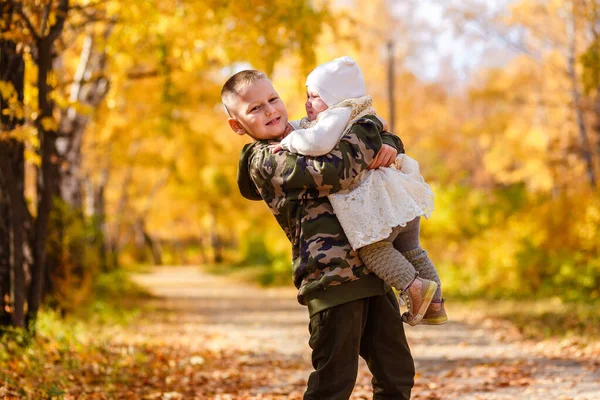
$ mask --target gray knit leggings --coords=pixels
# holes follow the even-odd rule
[[[433,300],[441,300],[441,283],[436,269],[425,250],[421,248],[419,240],[420,219],[418,216],[404,227],[399,226],[394,229],[389,237],[383,240],[363,247],[359,249],[359,254],[366,267],[398,291],[404,291],[417,275],[422,278],[434,281],[439,285]]]

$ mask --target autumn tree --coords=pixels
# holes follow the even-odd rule
[[[182,160],[182,150],[191,146],[204,154],[219,152],[214,121],[222,120],[214,116],[223,70],[244,62],[271,73],[280,58],[301,52],[304,71],[310,67],[314,59],[312,48],[323,24],[330,22],[326,6],[315,6],[306,1],[279,0],[274,8],[271,3],[167,2],[71,2],[67,0],[23,1],[2,1],[2,141],[0,145],[2,153],[0,215],[9,233],[0,246],[0,287],[14,325],[33,328],[44,294],[49,292],[64,305],[74,306],[83,300],[99,264],[117,266],[122,244],[131,241],[147,244],[156,263],[161,261],[160,246],[155,236],[172,236],[173,229],[157,234],[152,222],[161,192],[185,182],[200,188],[182,204],[181,215],[188,215],[191,207],[199,220],[211,214],[221,220],[226,214],[227,200],[206,200],[206,195],[229,197],[230,191],[216,193],[201,188],[207,181],[194,179],[195,171],[208,169],[213,160],[198,158],[191,165]],[[197,237],[212,234],[219,244],[226,231],[214,229],[198,230],[189,225],[186,235]],[[28,173],[35,177],[35,187],[24,187]],[[226,175],[217,176],[217,187],[227,187],[223,180]],[[190,202],[200,202],[198,209]]]

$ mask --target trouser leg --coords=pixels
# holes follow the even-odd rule
[[[368,316],[361,344],[360,354],[366,361],[373,376],[372,384],[373,386],[374,400],[392,399],[397,400],[410,400],[411,390],[414,385],[415,366],[406,338],[403,324],[396,299],[391,290],[386,295],[369,298]]]
[[[304,400],[347,400],[351,394],[355,384],[358,368],[358,360],[359,354],[365,359],[373,375],[373,384],[374,400],[391,399],[408,400],[414,383],[414,364],[406,339],[398,305],[393,292],[389,290],[387,294],[349,302],[323,311],[311,317],[309,328],[311,333],[309,344],[313,350],[312,359],[315,370],[309,377],[308,386],[304,396]]]
[[[312,349],[312,362],[315,370],[309,377],[307,390],[304,395],[304,400],[347,400],[351,394],[355,384],[358,368],[358,360],[361,337],[366,319],[368,301],[364,298],[327,309],[311,317],[309,326],[310,334],[309,344]]]

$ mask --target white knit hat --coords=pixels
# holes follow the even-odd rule
[[[306,85],[308,89],[317,93],[328,107],[335,105],[346,99],[366,96],[366,87],[363,75],[358,65],[355,60],[348,56],[343,56],[318,66],[307,76]]]

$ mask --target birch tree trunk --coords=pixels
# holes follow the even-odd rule
[[[571,97],[576,117],[581,146],[581,153],[585,163],[587,180],[592,187],[596,187],[596,179],[589,136],[584,117],[584,113],[581,104],[581,95],[579,87],[579,82],[576,73],[575,66],[577,50],[576,45],[576,26],[575,15],[571,12],[566,19],[566,27],[568,44],[567,57],[567,70],[571,83]]]
[[[73,105],[61,112],[60,134],[57,140],[57,150],[61,160],[69,167],[60,169],[59,184],[60,198],[73,209],[81,211],[83,203],[82,195],[83,183],[83,176],[81,172],[82,162],[82,144],[85,131],[92,117],[91,113],[77,111]],[[108,93],[109,83],[104,74],[106,63],[106,50],[104,46],[100,52],[95,47],[95,38],[93,32],[88,34],[84,40],[80,56],[79,63],[71,88],[69,100],[71,104],[78,104],[91,110],[96,109]],[[113,26],[109,26],[104,32],[103,41],[107,39]]]

